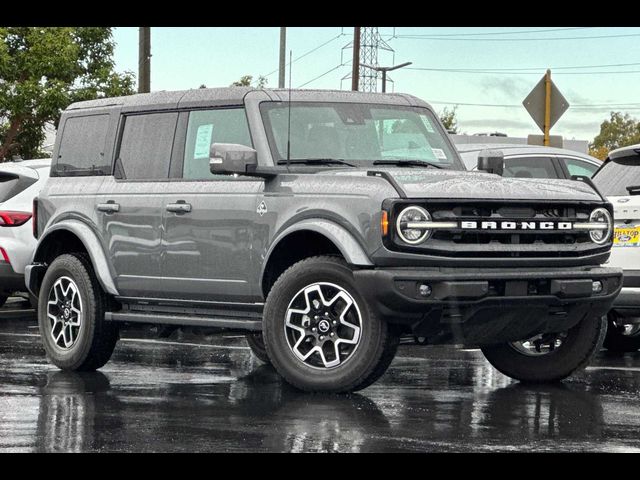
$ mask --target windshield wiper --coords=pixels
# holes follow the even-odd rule
[[[412,160],[377,160],[372,163],[375,165],[393,165],[405,167],[432,167],[442,169],[443,167],[437,164],[430,162],[426,161]]]
[[[277,162],[278,165],[295,164],[320,165],[326,165],[335,164],[348,166],[353,167],[357,166],[353,164],[340,159],[320,158],[307,158],[305,159],[301,159],[281,160]]]

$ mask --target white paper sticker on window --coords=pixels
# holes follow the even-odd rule
[[[194,154],[194,159],[204,158],[208,158],[210,154],[210,149],[212,138],[213,124],[205,124],[198,127],[196,138]]]
[[[433,153],[437,159],[441,159],[446,160],[447,158],[445,152],[441,149],[436,148],[432,148]]]
[[[421,113],[420,117],[425,127],[429,133],[434,133],[434,130],[427,116],[422,114]]]

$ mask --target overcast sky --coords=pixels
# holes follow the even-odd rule
[[[541,133],[521,103],[545,72],[550,67],[554,83],[572,106],[550,132],[568,139],[592,140],[610,110],[621,110],[640,118],[640,28],[588,27],[525,27],[447,28],[379,27],[381,36],[393,51],[380,50],[379,64],[383,66],[411,61],[412,66],[390,73],[394,83],[388,90],[410,93],[430,102],[437,111],[457,104],[460,130],[465,133],[500,131],[514,137]],[[202,84],[212,87],[227,86],[244,75],[267,76],[268,86],[277,87],[279,27],[239,28],[154,27],[151,31],[152,55],[151,91],[197,88]],[[350,74],[351,49],[343,49],[352,39],[353,27],[288,27],[287,50],[293,50],[292,87],[297,88],[350,89],[350,80],[341,80]],[[138,32],[135,27],[117,27],[115,31],[117,70],[137,72]]]

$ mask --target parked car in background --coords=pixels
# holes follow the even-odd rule
[[[610,324],[604,346],[610,350],[623,352],[634,351],[640,349],[640,144],[611,151],[601,167],[593,177],[593,181],[602,193],[613,205],[615,226],[613,244],[609,265],[624,268],[623,288],[608,316]]]
[[[37,242],[33,235],[32,220],[33,201],[48,178],[51,165],[51,159],[39,159],[16,162],[9,162],[0,164],[0,307],[4,304],[9,296],[16,292],[26,292],[24,277],[25,267],[29,262]]]
[[[476,169],[478,154],[484,149],[501,150],[504,154],[504,177],[533,178],[546,178],[567,179],[575,175],[590,176],[603,164],[597,158],[571,150],[549,147],[530,145],[479,143],[477,144],[456,144],[457,148],[467,169],[472,170]]]

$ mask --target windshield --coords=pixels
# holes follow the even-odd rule
[[[604,196],[628,196],[627,186],[640,186],[640,156],[630,156],[607,161],[595,175],[592,180]]]
[[[338,159],[353,163],[370,164],[374,161],[420,161],[435,164],[445,168],[464,169],[434,114],[426,108],[354,103],[328,103],[295,102],[291,104],[290,160],[321,159]],[[287,137],[289,121],[288,102],[263,102],[260,107],[275,163],[287,159]]]

